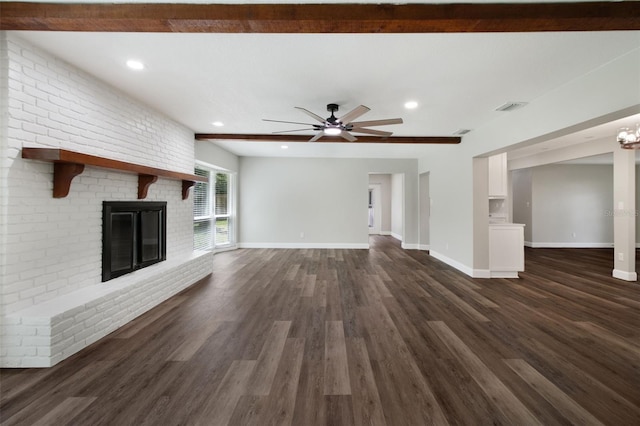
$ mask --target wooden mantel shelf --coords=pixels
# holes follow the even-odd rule
[[[189,191],[196,181],[205,182],[209,181],[206,177],[150,167],[66,150],[51,148],[22,148],[22,158],[52,162],[54,163],[53,198],[63,198],[68,195],[71,183],[74,177],[82,173],[86,165],[138,174],[138,199],[146,198],[149,186],[157,180],[158,176],[182,181],[182,200],[188,199]]]

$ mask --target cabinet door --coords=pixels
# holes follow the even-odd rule
[[[489,226],[489,247],[490,271],[524,271],[524,230],[522,226]]]
[[[507,154],[504,153],[489,157],[488,161],[489,181],[488,183],[489,197],[507,197]]]

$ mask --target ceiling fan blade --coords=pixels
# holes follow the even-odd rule
[[[367,134],[386,137],[392,135],[392,132],[381,131],[372,129],[361,128],[359,127],[355,127],[351,129],[352,132],[359,133]]]
[[[352,110],[341,117],[338,119],[345,125],[351,123],[352,121],[353,120],[359,117],[369,111],[371,109],[363,105],[360,105]]]
[[[300,110],[308,115],[321,123],[325,123],[325,119],[304,108],[300,107],[295,107],[295,108]]]
[[[300,129],[290,130],[280,131],[272,132],[272,134],[276,134],[287,133],[304,131],[315,130],[314,128],[302,128],[304,129]]]
[[[269,119],[261,119],[264,121],[282,123],[297,124],[313,126],[315,124],[309,123],[297,122],[289,121],[285,121]]]
[[[357,141],[357,138],[349,133],[349,132],[343,130],[340,134],[340,136],[350,142],[354,142]]]
[[[355,122],[350,123],[352,126],[357,127],[380,126],[381,125],[402,124],[403,122],[402,118],[395,118],[391,119],[387,119],[367,121]]]
[[[320,131],[312,138],[307,142],[314,142],[320,139],[324,134],[322,131]]]

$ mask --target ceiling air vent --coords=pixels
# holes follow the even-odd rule
[[[469,129],[459,129],[453,133],[453,135],[460,136],[467,134],[472,131]]]
[[[526,103],[528,102],[508,102],[504,104],[495,109],[495,111],[509,112],[523,107],[528,104]]]

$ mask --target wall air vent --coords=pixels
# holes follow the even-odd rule
[[[469,133],[470,131],[471,133],[471,129],[459,129],[452,134],[456,136],[461,136]]]
[[[523,107],[528,104],[526,103],[528,102],[506,102],[506,103],[502,105],[495,109],[495,111],[509,112]]]

